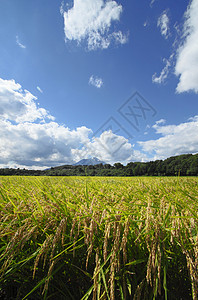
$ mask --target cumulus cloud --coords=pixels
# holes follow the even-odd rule
[[[16,39],[16,43],[20,48],[25,49],[26,49],[26,46],[19,41],[19,38],[17,34]]]
[[[85,127],[80,127],[75,130],[71,130],[54,122],[40,124],[32,123],[13,124],[8,121],[0,120],[0,134],[1,138],[0,153],[0,165],[9,165],[14,162],[16,165],[31,166],[52,166],[65,163],[72,163],[73,159],[71,150],[78,147],[86,141],[90,130]]]
[[[22,89],[21,85],[17,83],[13,80],[4,80],[0,78],[0,118],[19,123],[28,122],[32,122],[37,120],[41,120],[48,119],[52,120],[55,118],[49,114],[44,108],[38,108],[36,102],[37,98],[28,91]]]
[[[167,11],[164,11],[158,19],[157,26],[161,28],[160,29],[162,36],[166,39],[168,38],[169,34],[169,19],[167,15]]]
[[[173,57],[174,59],[174,54],[171,54],[171,55],[168,59],[164,58],[163,61],[165,63],[165,67],[162,70],[159,76],[157,76],[157,73],[154,73],[152,77],[152,81],[153,83],[157,83],[159,84],[164,83],[166,79],[168,76],[170,69],[172,65]]]
[[[95,86],[97,88],[101,88],[103,86],[103,82],[102,78],[100,78],[96,76],[91,75],[89,79],[89,84]]]
[[[155,140],[150,140],[138,143],[143,150],[143,152],[136,150],[129,140],[112,132],[110,129],[103,132],[98,136],[93,136],[92,130],[84,126],[79,127],[73,130],[63,125],[58,124],[53,117],[43,108],[39,108],[36,104],[37,98],[28,91],[23,89],[20,84],[12,80],[4,80],[0,78],[0,135],[1,139],[0,148],[0,167],[20,167],[41,169],[43,168],[65,164],[72,164],[83,158],[87,158],[91,156],[96,157],[108,163],[120,162],[125,164],[131,161],[148,161],[148,156],[144,152],[146,152],[155,159],[163,159],[170,156],[188,153],[194,153],[198,152],[198,135],[194,133],[198,132],[198,116],[190,118],[187,122],[176,125],[165,125],[165,120],[161,119],[157,121],[153,128],[161,137]]]
[[[198,0],[192,0],[189,6],[185,15],[186,19],[184,25],[183,33],[184,39],[183,43],[180,47],[177,54],[177,59],[175,69],[175,73],[179,78],[179,84],[177,85],[176,92],[180,93],[192,90],[198,94],[198,35]]]
[[[115,135],[111,130],[103,132],[100,136],[101,137],[95,137],[93,141],[90,146],[92,152],[93,151],[98,155],[99,155],[104,159],[110,163],[112,163],[115,159],[116,157],[116,160],[121,162],[125,161],[131,157],[133,153],[132,145],[122,136]]]
[[[0,148],[0,167],[9,167],[36,168],[38,169],[65,164],[71,164],[83,158],[94,156],[106,162],[112,163],[119,162],[126,163],[132,160],[144,160],[146,156],[137,151],[133,150],[133,146],[123,136],[119,136],[109,131],[104,131],[99,137],[93,137],[92,130],[84,126],[78,127],[74,131],[64,125],[61,125],[56,122],[54,117],[49,114],[44,108],[38,108],[36,102],[37,98],[28,91],[23,89],[21,85],[13,80],[5,80],[0,78],[0,135],[1,139]]]
[[[110,32],[112,22],[119,21],[122,11],[122,5],[118,5],[116,1],[108,0],[110,1],[98,0],[93,1],[91,0],[74,0],[73,7],[65,10],[62,2],[61,6],[60,11],[64,18],[64,23],[65,41],[76,41],[79,45],[82,41],[86,41],[89,50],[104,49],[108,48],[111,43],[114,42],[122,44],[126,43],[128,39],[126,35],[119,31]]]
[[[155,129],[156,133],[161,135],[161,137],[155,140],[150,140],[143,142],[139,142],[139,144],[145,152],[149,153],[153,155],[153,159],[164,159],[168,157],[182,154],[191,153],[198,153],[198,135],[196,134],[198,131],[198,116],[194,116],[196,117],[190,118],[187,122],[176,125],[164,125],[165,120],[161,120],[157,122],[153,127]]]
[[[73,161],[71,150],[78,147],[86,142],[91,131],[91,130],[83,126],[78,128],[75,130],[71,130],[68,128],[55,122],[55,118],[48,113],[44,108],[38,108],[36,102],[37,98],[28,91],[22,89],[21,85],[12,80],[5,80],[0,78],[0,135],[1,139],[0,148],[0,167],[13,165],[22,166],[40,166],[38,167],[55,165],[63,163]]]
[[[78,157],[78,161],[82,158],[88,158],[91,154],[91,156],[96,157],[103,161],[110,164],[114,164],[116,162],[120,162],[124,164],[133,161],[144,161],[148,160],[147,156],[139,151],[134,149],[130,142],[125,138],[123,136],[119,136],[113,133],[111,129],[103,132],[99,137],[94,137],[87,142],[82,149],[76,149],[72,152]]]

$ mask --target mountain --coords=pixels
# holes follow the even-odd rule
[[[78,162],[74,164],[73,165],[73,166],[82,165],[95,165],[100,164],[104,164],[106,163],[102,161],[95,157],[88,159],[83,159]]]

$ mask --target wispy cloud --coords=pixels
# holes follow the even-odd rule
[[[148,27],[149,25],[149,23],[147,19],[143,24],[144,27]]]
[[[19,41],[19,38],[17,34],[16,39],[16,43],[20,48],[25,49],[26,49],[26,46]]]
[[[164,11],[158,19],[157,26],[161,28],[160,29],[162,36],[166,39],[167,39],[170,33],[169,30],[169,19],[167,13],[167,11]]]
[[[184,39],[182,40],[182,44],[179,48],[177,55],[177,59],[175,69],[175,73],[179,78],[179,83],[176,90],[179,94],[180,93],[192,90],[198,94],[198,35],[198,0],[192,0],[185,14],[186,19],[184,25],[183,31],[183,35]]]
[[[165,63],[165,67],[162,70],[159,76],[157,76],[156,72],[152,77],[152,81],[153,83],[157,83],[160,84],[165,82],[166,78],[167,78],[172,65],[173,57],[174,59],[174,54],[171,54],[171,55],[168,59],[164,58],[163,61]]]
[[[95,86],[97,88],[101,88],[103,85],[104,84],[102,78],[100,78],[96,76],[91,75],[91,77],[89,79],[89,84]]]
[[[151,0],[150,5],[151,9],[153,5],[156,1],[157,0],[155,0]]]
[[[111,26],[114,21],[119,21],[122,11],[122,5],[118,5],[116,1],[110,0],[106,2],[103,0],[95,0],[93,3],[93,0],[75,0],[72,8],[65,10],[62,2],[61,6],[60,11],[64,18],[64,23],[65,41],[77,41],[78,45],[85,41],[87,45],[88,50],[107,49],[113,41],[120,44],[125,44],[128,40],[128,33],[126,34],[122,33],[120,30],[111,32],[110,31]]]
[[[117,44],[124,44],[128,42],[129,32],[129,31],[125,34],[124,34],[120,31],[116,31],[118,32],[114,32],[109,36],[112,37],[114,39]]]
[[[184,15],[185,19],[184,20],[183,29],[182,24],[174,23],[175,39],[172,45],[172,53],[168,59],[164,58],[163,61],[165,65],[158,77],[156,73],[152,76],[152,82],[162,84],[160,83],[164,83],[171,69],[174,70],[175,75],[179,77],[179,82],[176,88],[176,92],[179,93],[191,91],[198,93],[198,46],[197,42],[198,38],[198,0],[192,0],[189,5]],[[170,35],[169,23],[169,19],[167,15],[167,10],[161,14],[158,20],[158,27],[160,27],[161,34],[167,39]]]
[[[153,127],[155,128],[156,125],[165,124],[166,122],[166,120],[165,119],[161,119],[157,121],[156,122],[156,123]]]
[[[42,93],[43,93],[43,90],[38,86],[36,87],[39,92]]]

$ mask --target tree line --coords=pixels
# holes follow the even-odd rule
[[[114,165],[106,164],[102,164],[85,166],[79,165],[75,166],[71,165],[66,165],[55,167],[45,170],[34,170],[6,168],[0,169],[0,175],[18,175],[22,176],[26,175],[33,176],[179,176],[198,176],[198,154],[193,155],[191,154],[187,154],[183,155],[175,156],[163,160],[159,160],[147,162],[130,162],[125,166],[120,163],[115,163]]]

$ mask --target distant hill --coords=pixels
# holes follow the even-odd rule
[[[81,165],[83,166],[87,165],[85,166],[94,165],[103,164],[104,166],[105,162],[102,161],[95,157],[92,158],[88,159],[83,159],[78,162],[74,164],[73,165],[73,166],[77,166]]]
[[[106,164],[102,161],[95,157],[88,159],[83,159],[78,162],[74,165],[69,164],[55,167],[50,167],[52,168],[43,171],[39,170],[13,169],[5,168],[0,170],[0,175],[29,175],[42,176],[46,175],[51,176],[198,176],[198,154],[185,154],[182,155],[170,157],[164,160],[158,160],[147,162],[130,162],[125,166],[120,163],[115,163],[114,165]]]

